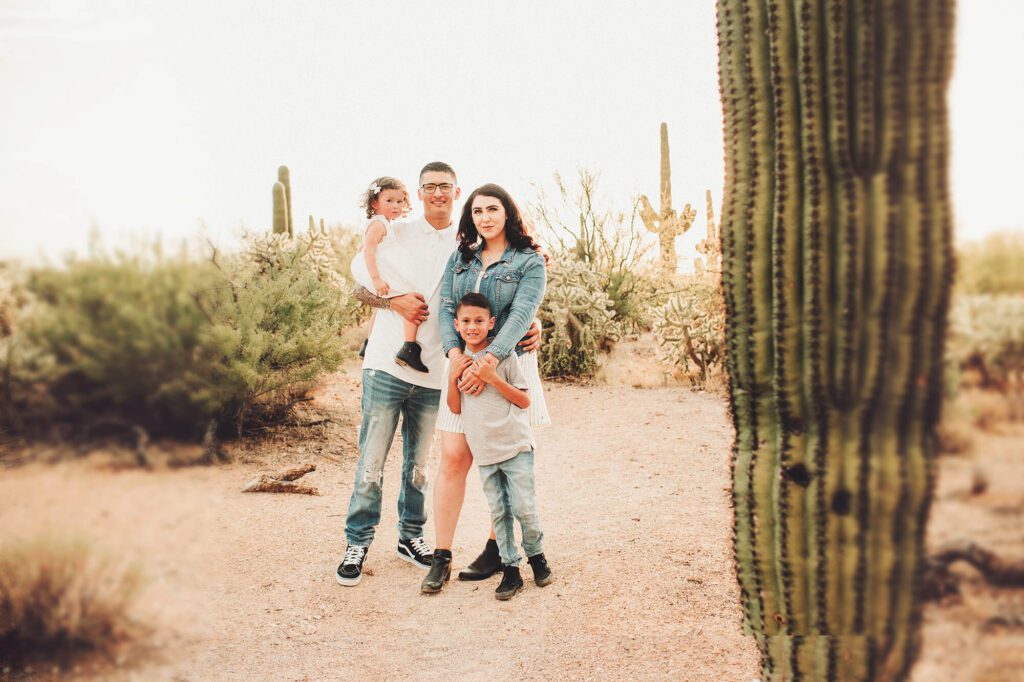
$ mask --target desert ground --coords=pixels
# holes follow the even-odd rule
[[[350,366],[319,388],[307,414],[329,422],[285,430],[229,447],[231,464],[145,470],[122,466],[125,456],[108,450],[61,461],[8,462],[0,471],[0,540],[43,532],[73,534],[141,566],[147,580],[132,615],[144,634],[106,655],[10,662],[0,672],[0,679],[154,680],[593,679],[756,680],[759,662],[753,641],[743,636],[731,559],[728,457],[732,436],[724,402],[718,394],[679,388],[549,384],[546,394],[554,425],[538,430],[538,502],[555,583],[537,589],[526,572],[527,589],[507,603],[492,597],[499,578],[477,583],[453,581],[437,596],[419,594],[423,572],[395,556],[395,508],[401,445],[396,443],[385,474],[383,515],[361,585],[342,588],[333,577],[344,548],[344,517],[357,456],[358,369]],[[934,546],[966,536],[1013,558],[1024,554],[1024,432],[1006,429],[978,435],[971,453],[943,457],[929,540]],[[987,588],[973,569],[961,568],[963,596],[926,608],[925,647],[913,680],[1024,680],[1024,593]],[[473,470],[453,552],[457,568],[473,560],[489,528],[486,505]],[[322,495],[243,494],[240,490],[251,478],[307,462],[318,468],[300,480],[319,489]],[[983,493],[969,492],[981,475],[988,482]],[[153,445],[154,459],[178,446]]]

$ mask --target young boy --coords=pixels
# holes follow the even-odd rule
[[[492,515],[492,521],[504,569],[503,578],[495,593],[497,600],[509,600],[524,586],[519,568],[520,560],[515,544],[513,516],[520,522],[523,539],[522,546],[533,569],[535,584],[541,588],[554,580],[543,553],[543,537],[536,508],[534,474],[534,448],[527,410],[530,404],[526,382],[516,355],[510,355],[495,366],[483,359],[489,344],[488,333],[495,325],[490,303],[485,295],[470,292],[459,301],[456,311],[455,327],[467,345],[465,355],[450,368],[447,403],[453,414],[461,414],[467,441],[479,470]],[[488,385],[479,395],[461,394],[456,384],[467,368]]]

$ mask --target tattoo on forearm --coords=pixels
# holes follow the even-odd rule
[[[355,285],[352,290],[352,294],[357,300],[366,305],[374,308],[385,309],[389,307],[388,299],[377,296],[361,285]]]

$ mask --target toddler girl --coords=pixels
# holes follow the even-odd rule
[[[411,210],[407,191],[403,183],[392,177],[384,176],[374,180],[364,194],[361,205],[365,207],[367,215],[363,251],[354,258],[352,264],[352,273],[357,283],[380,296],[390,298],[415,291],[414,287],[404,273],[413,272],[412,265],[413,254],[403,247],[393,234],[389,237],[392,221],[405,215]],[[418,324],[403,319],[404,343],[394,358],[396,363],[424,373],[429,371],[421,359],[421,348],[416,341]]]

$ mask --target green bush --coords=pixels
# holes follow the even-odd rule
[[[281,419],[321,373],[335,369],[343,358],[337,335],[354,320],[344,313],[345,283],[330,267],[331,247],[326,237],[311,235],[293,240],[275,237],[251,239],[244,253],[200,259],[184,252],[168,255],[157,249],[139,253],[106,253],[96,249],[86,257],[70,259],[62,268],[42,268],[31,273],[27,286],[35,300],[22,314],[5,367],[11,379],[7,411],[22,415],[26,427],[57,423],[74,427],[105,419],[143,427],[154,434],[192,438],[202,435],[212,422],[220,429],[240,434],[248,427]]]
[[[688,279],[682,292],[674,294],[656,313],[653,329],[661,349],[660,359],[667,364],[677,367],[689,374],[696,373],[701,384],[706,383],[710,371],[724,362],[724,306],[720,287],[715,280],[700,276],[696,276]]]
[[[980,242],[969,244],[960,249],[958,255],[958,266],[957,289],[959,293],[970,295],[977,294],[1015,294],[1024,295],[1024,268],[1020,267],[1024,260],[1024,233],[999,233],[991,236]]]
[[[1004,390],[1015,386],[1019,388],[1024,378],[1024,295],[957,295],[952,304],[947,351],[947,390],[954,394],[960,380],[960,373],[965,369],[973,369],[980,374],[983,387]]]

